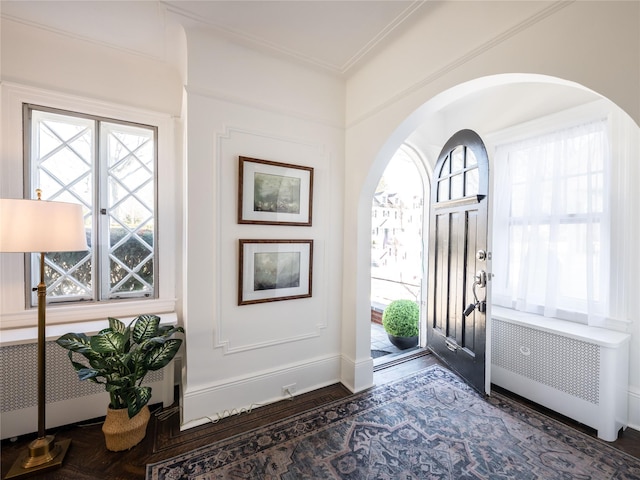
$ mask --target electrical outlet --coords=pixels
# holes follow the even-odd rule
[[[292,384],[286,385],[282,387],[282,395],[285,396],[291,396],[295,395],[296,391],[296,382]]]

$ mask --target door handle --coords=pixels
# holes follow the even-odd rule
[[[472,286],[472,291],[475,301],[475,302],[468,305],[463,312],[464,317],[468,317],[476,308],[481,313],[486,313],[486,299],[481,301],[478,298],[476,290],[477,287],[484,288],[486,287],[487,279],[487,275],[486,271],[482,270],[478,270],[474,277],[474,282]]]

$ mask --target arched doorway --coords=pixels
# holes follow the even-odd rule
[[[426,153],[425,158],[433,159],[448,137],[455,131],[462,128],[470,128],[480,133],[483,138],[490,137],[492,133],[517,124],[522,124],[540,117],[601,99],[600,95],[577,84],[559,79],[540,75],[505,74],[477,79],[447,90],[428,101],[402,122],[390,136],[378,153],[367,177],[359,199],[357,227],[359,240],[357,248],[356,291],[357,332],[364,333],[369,325],[370,317],[362,314],[369,309],[370,293],[370,245],[361,239],[369,240],[371,229],[370,206],[377,181],[390,156],[390,151],[395,151],[405,140]],[[366,383],[368,374],[364,370],[362,378],[357,376],[361,372],[356,370],[354,384]],[[356,348],[361,348],[359,339]]]
[[[371,237],[371,352],[376,364],[380,365],[394,356],[405,352],[390,343],[381,324],[383,311],[393,300],[412,300],[423,310],[425,295],[423,285],[426,238],[424,232],[428,231],[428,217],[424,211],[425,199],[429,198],[430,177],[425,166],[425,161],[417,150],[405,142],[393,155],[379,180],[371,206],[371,220],[372,224]],[[424,315],[420,314],[420,329],[424,330]]]

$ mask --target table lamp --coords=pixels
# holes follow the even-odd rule
[[[38,200],[10,199],[0,199],[0,252],[40,253],[40,281],[37,287],[38,313],[37,322],[38,405],[38,437],[29,444],[28,451],[23,452],[17,459],[5,479],[28,476],[60,467],[71,442],[70,438],[56,443],[53,435],[46,435],[45,416],[45,365],[46,287],[44,279],[45,252],[79,251],[88,250],[82,208],[80,204],[46,201],[41,200],[41,191],[37,190]]]

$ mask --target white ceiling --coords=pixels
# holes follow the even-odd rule
[[[338,74],[347,74],[370,52],[379,47],[411,17],[425,12],[425,0],[357,0],[353,1],[333,0],[299,0],[295,1],[249,0],[218,1],[214,0],[73,0],[1,0],[0,5],[1,13],[4,18],[47,29],[62,34],[110,46],[168,62],[170,24],[177,20],[211,29],[223,36],[259,49],[275,52]]]

